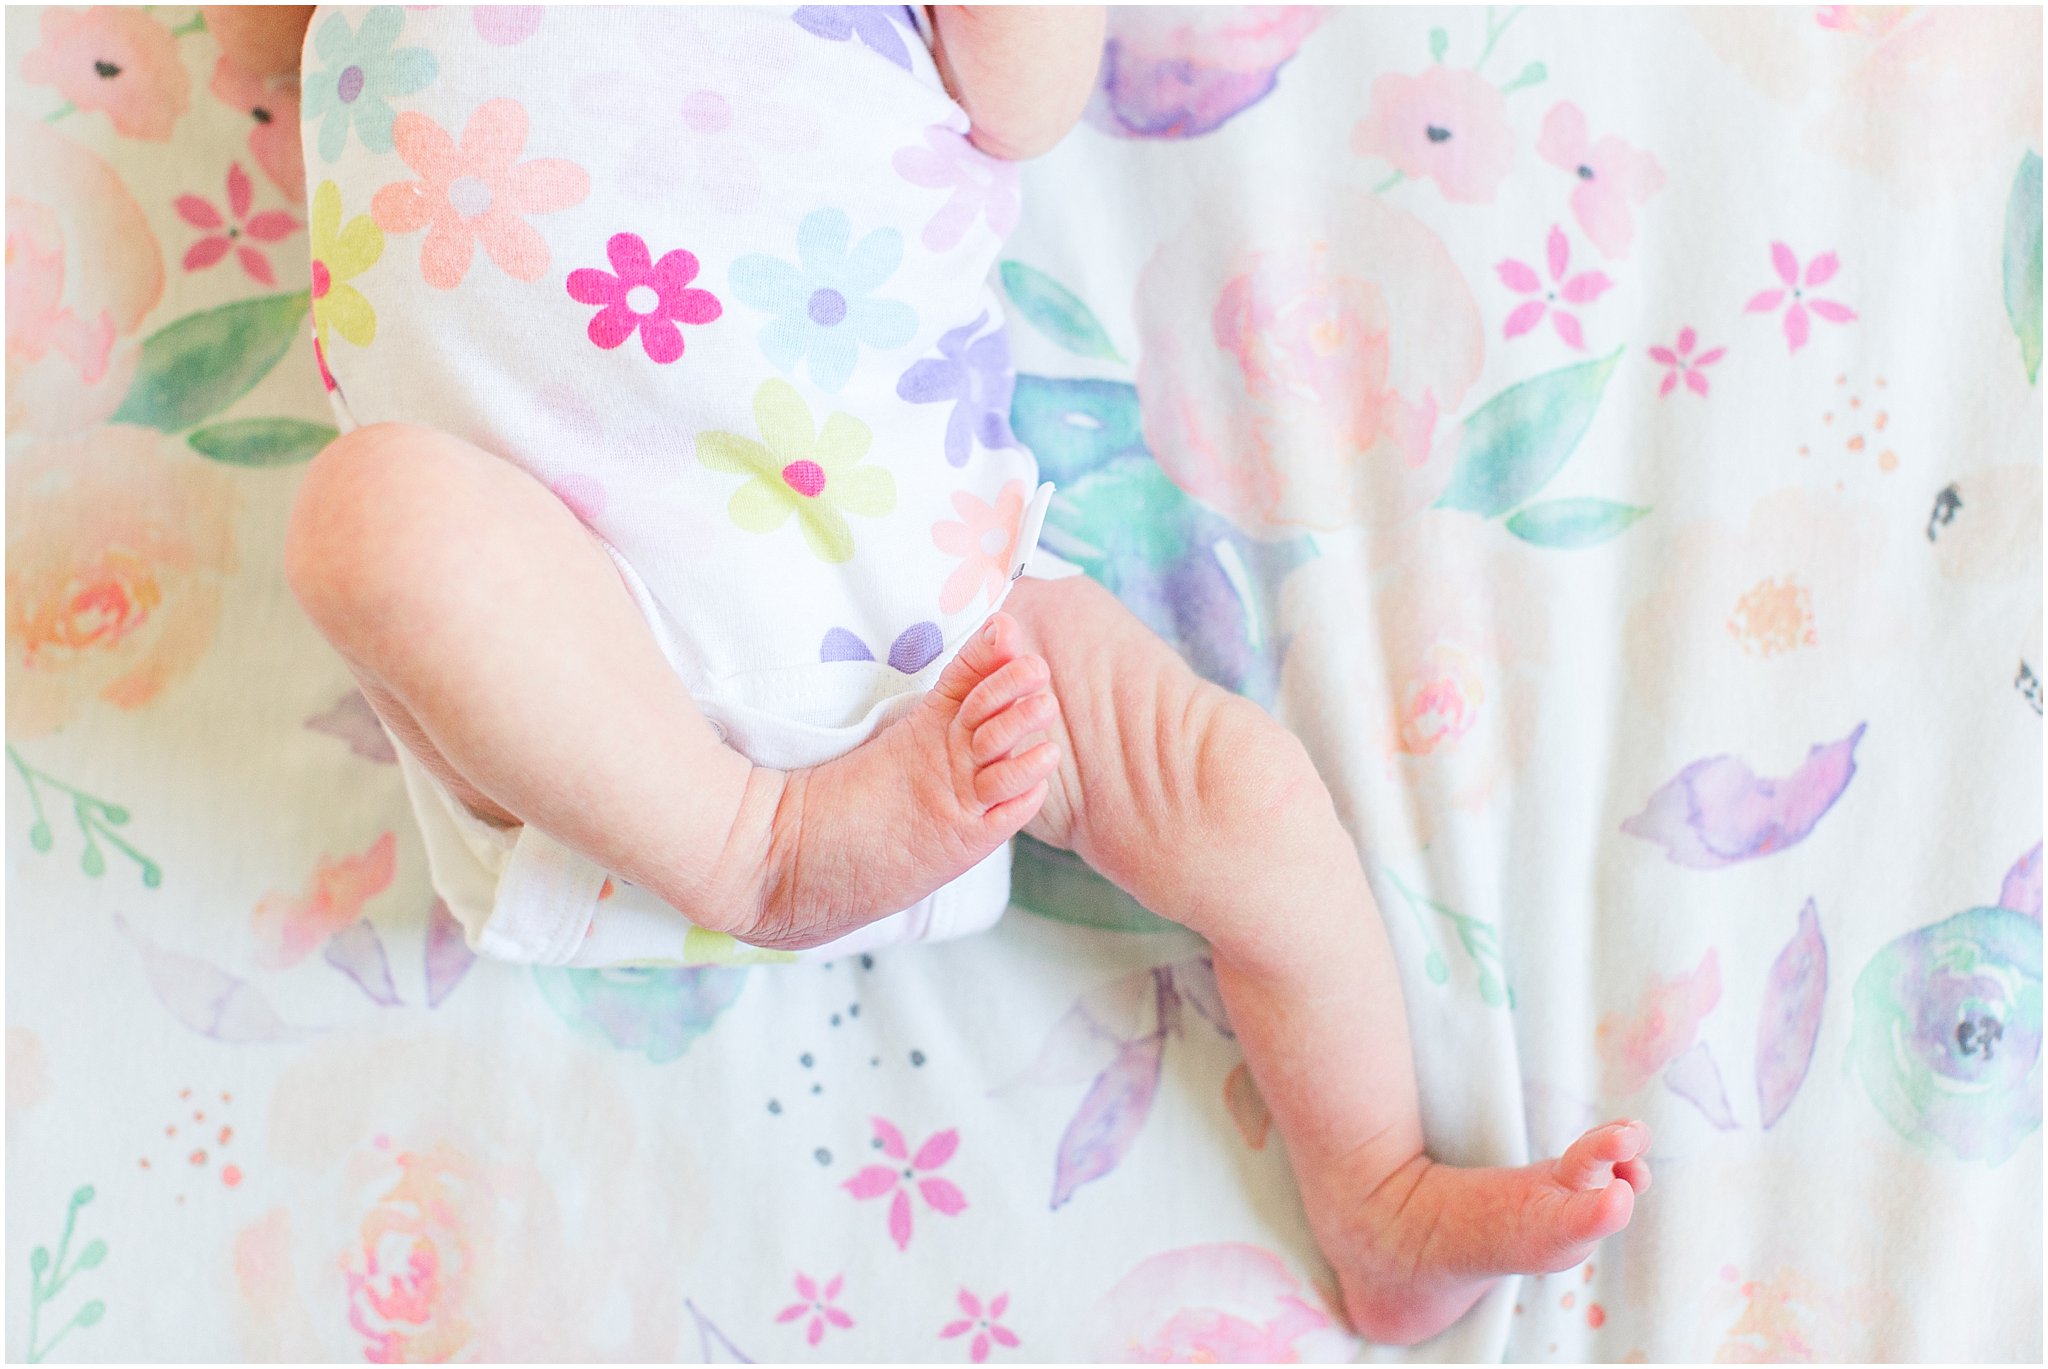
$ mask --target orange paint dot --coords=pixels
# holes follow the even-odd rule
[[[1833,415],[1831,411],[1824,413],[1823,418],[1824,424],[1832,424]]]
[[[190,1163],[196,1166],[204,1166],[207,1161],[207,1152],[203,1149],[195,1149],[189,1157]]]
[[[1514,1308],[1514,1313],[1521,1316],[1524,1312],[1524,1306],[1518,1303]]]
[[[1847,444],[1847,449],[1852,452],[1859,452],[1865,449],[1865,440],[1863,435],[1859,434],[1851,438]]]
[[[1575,1304],[1575,1294],[1568,1292],[1561,1297],[1559,1305],[1563,1310],[1570,1310]]]
[[[1851,408],[1860,408],[1860,397],[1852,396],[1849,402]]]
[[[195,1122],[204,1122],[206,1118],[204,1113],[196,1110],[192,1117]]]
[[[1838,386],[1846,384],[1846,374],[1840,374],[1837,377],[1835,382]]]
[[[604,901],[612,897],[615,891],[613,880],[608,875],[603,883],[597,896],[598,901]]]
[[[1878,459],[1878,465],[1881,471],[1888,473],[1896,470],[1899,464],[1899,459],[1894,451],[1887,449],[1881,453]]]
[[[192,1091],[189,1087],[180,1091],[179,1096],[182,1100],[190,1097]]]
[[[1886,387],[1887,382],[1884,377],[1880,376],[1875,379],[1876,387],[1881,389]]]
[[[145,1170],[151,1168],[150,1161],[146,1158],[140,1158],[138,1163],[141,1168]]]
[[[1877,430],[1882,431],[1886,426],[1888,422],[1888,413],[1884,411],[1879,411],[1876,415],[1874,421],[1874,425]]]
[[[224,1103],[228,1103],[232,1101],[231,1095],[224,1091],[221,1095],[221,1101]]]
[[[231,1141],[233,1134],[232,1127],[224,1125],[220,1129],[217,1139],[219,1144],[225,1146]]]
[[[1606,1314],[1603,1307],[1597,1303],[1589,1304],[1586,1314],[1587,1323],[1591,1329],[1598,1330],[1603,1326],[1606,1320]]]
[[[238,1185],[242,1178],[242,1173],[237,1166],[229,1165],[223,1169],[221,1177],[225,1186],[232,1188]]]
[[[166,1136],[176,1136],[176,1129],[175,1125],[167,1125],[165,1129]]]
[[[1595,1266],[1589,1262],[1583,1268],[1583,1277],[1584,1281],[1590,1283],[1595,1275]]]
[[[1802,457],[1810,456],[1810,448],[1806,445],[1802,444],[1798,449],[1798,454]]]
[[[184,1194],[178,1194],[176,1200],[180,1205],[184,1204],[186,1200]]]

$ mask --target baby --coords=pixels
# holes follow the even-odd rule
[[[321,9],[209,12],[229,55],[259,71],[294,66],[301,33],[316,346],[344,433],[307,471],[285,549],[291,585],[399,743],[438,889],[481,952],[553,964],[698,963],[794,952],[810,957],[982,929],[1007,906],[1009,839],[1020,831],[1076,852],[1141,903],[1206,937],[1233,1024],[1293,1161],[1308,1214],[1357,1329],[1377,1341],[1418,1342],[1459,1318],[1499,1275],[1565,1269],[1626,1222],[1649,1177],[1639,1122],[1596,1127],[1556,1159],[1517,1169],[1455,1169],[1425,1155],[1400,982],[1357,852],[1302,746],[1258,707],[1202,680],[1105,591],[1035,546],[1049,490],[1005,423],[1011,380],[990,270],[1017,214],[1013,160],[1044,153],[1078,117],[1102,51],[1100,8],[813,7],[675,10]]]

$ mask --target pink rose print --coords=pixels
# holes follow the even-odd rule
[[[637,234],[622,232],[611,237],[606,248],[615,275],[593,268],[578,268],[567,277],[567,292],[580,303],[605,306],[590,321],[587,331],[591,342],[607,350],[618,347],[637,330],[646,355],[659,364],[670,364],[682,356],[686,347],[678,323],[702,325],[720,318],[723,307],[709,291],[688,287],[698,274],[699,260],[687,250],[676,249],[651,262],[649,248]]]
[[[941,612],[954,613],[964,608],[985,590],[991,607],[1009,578],[1026,503],[1026,485],[1014,479],[1003,486],[993,506],[964,491],[955,491],[952,502],[964,521],[943,521],[932,525],[933,542],[942,553],[963,558],[941,589],[940,601]]]
[[[256,963],[268,969],[284,968],[299,962],[330,937],[357,922],[366,904],[389,887],[395,873],[395,836],[387,830],[360,854],[319,858],[304,895],[271,892],[258,901],[252,915]]]
[[[1352,130],[1351,147],[1357,154],[1384,158],[1406,177],[1433,177],[1447,200],[1469,203],[1491,202],[1512,161],[1513,144],[1503,92],[1474,71],[1437,65],[1418,76],[1389,72],[1373,81],[1368,115]]]
[[[968,1205],[961,1191],[947,1179],[919,1175],[944,1167],[958,1149],[957,1130],[939,1131],[926,1140],[912,1159],[900,1130],[883,1118],[871,1118],[877,1147],[897,1165],[868,1165],[841,1186],[860,1201],[891,1194],[888,1231],[900,1250],[906,1250],[912,1234],[912,1205],[908,1190],[914,1186],[929,1208],[945,1216],[956,1215]]]
[[[939,1333],[940,1339],[953,1339],[974,1331],[970,1349],[972,1361],[978,1364],[987,1361],[992,1343],[1007,1348],[1018,1348],[1020,1339],[999,1321],[1010,1301],[1007,1293],[998,1294],[985,1308],[978,1297],[963,1287],[958,1293],[958,1304],[966,1314],[965,1318],[948,1323]]]
[[[985,216],[992,234],[1005,238],[1016,226],[1020,209],[1018,165],[985,154],[970,144],[963,130],[941,123],[926,127],[923,145],[898,148],[891,161],[899,176],[916,186],[953,192],[925,226],[921,241],[933,252],[946,252],[959,244],[978,216]]]
[[[1809,311],[1832,323],[1841,324],[1855,320],[1857,316],[1852,309],[1836,301],[1807,296],[1807,291],[1824,284],[1834,277],[1839,267],[1838,257],[1830,250],[1807,262],[1802,280],[1798,259],[1789,246],[1781,242],[1772,242],[1773,264],[1784,288],[1764,290],[1753,296],[1744,308],[1747,313],[1768,313],[1776,311],[1789,294],[1792,302],[1784,315],[1782,326],[1790,352],[1795,353],[1809,340]]]
[[[1563,311],[1559,302],[1581,305],[1592,303],[1614,283],[1598,270],[1565,277],[1570,261],[1569,243],[1560,228],[1553,225],[1547,240],[1547,265],[1551,283],[1546,288],[1533,268],[1517,259],[1505,259],[1495,267],[1503,283],[1520,294],[1540,295],[1521,304],[1511,312],[1504,326],[1504,337],[1511,339],[1530,331],[1548,312],[1557,335],[1572,348],[1584,350],[1582,331],[1576,315]]]
[[[1670,395],[1682,379],[1688,389],[1704,398],[1709,392],[1709,383],[1702,370],[1722,359],[1728,350],[1724,347],[1716,347],[1696,356],[1692,355],[1698,336],[1692,327],[1684,327],[1679,334],[1674,347],[1652,346],[1648,353],[1655,362],[1668,368],[1658,391],[1660,398]]]
[[[226,219],[211,202],[193,193],[180,196],[174,204],[178,213],[189,225],[204,230],[217,230],[193,245],[182,260],[187,272],[213,266],[233,249],[245,274],[267,287],[276,285],[276,276],[266,255],[242,239],[268,243],[282,240],[299,226],[297,221],[282,211],[273,210],[249,217],[253,196],[252,182],[239,163],[230,166],[226,184],[229,215]]]
[[[420,179],[386,185],[371,200],[372,219],[387,233],[400,234],[428,230],[420,255],[421,278],[436,289],[454,289],[465,278],[478,243],[505,274],[526,283],[538,280],[549,269],[550,251],[538,232],[524,221],[526,216],[557,211],[579,204],[589,193],[589,177],[581,167],[559,157],[518,162],[528,132],[528,116],[518,101],[494,98],[477,109],[463,129],[459,143],[429,117],[411,110],[398,115],[391,128],[394,147]]]
[[[1634,231],[1631,204],[1643,204],[1664,185],[1665,176],[1654,156],[1610,136],[1592,140],[1584,113],[1570,102],[1560,102],[1545,117],[1536,151],[1543,160],[1576,176],[1578,183],[1570,199],[1572,212],[1581,229],[1603,255],[1611,258],[1626,256]]]
[[[834,1305],[843,1287],[843,1276],[836,1275],[820,1290],[815,1281],[799,1271],[795,1279],[795,1287],[801,1301],[790,1304],[780,1311],[774,1319],[779,1323],[789,1323],[800,1319],[808,1313],[811,1319],[806,1329],[806,1342],[812,1346],[818,1345],[824,1336],[827,1325],[840,1329],[851,1329],[855,1324],[850,1315]]]
[[[23,83],[53,87],[79,111],[105,111],[117,133],[123,136],[168,143],[173,126],[188,108],[190,80],[170,30],[140,7],[102,5],[89,8],[51,7],[40,15],[40,44],[23,55],[19,71]]]

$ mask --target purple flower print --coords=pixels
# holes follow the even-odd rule
[[[966,1317],[949,1323],[939,1332],[939,1339],[953,1339],[974,1331],[970,1351],[972,1362],[979,1364],[987,1360],[992,1344],[1014,1349],[1020,1345],[1020,1339],[999,1321],[1007,1309],[1009,1301],[1007,1292],[999,1294],[984,1307],[980,1299],[963,1287],[959,1292],[957,1302]]]
[[[1669,396],[1682,379],[1687,388],[1703,398],[1709,394],[1708,378],[1703,374],[1704,368],[1713,365],[1725,356],[1727,348],[1718,346],[1694,357],[1693,350],[1698,340],[1694,328],[1686,327],[1680,330],[1674,349],[1655,345],[1648,350],[1653,361],[1668,368],[1658,391],[1660,398]]]
[[[1559,302],[1577,305],[1591,304],[1614,283],[1598,270],[1565,277],[1570,263],[1570,244],[1559,227],[1553,225],[1547,240],[1546,260],[1550,281],[1547,288],[1532,267],[1516,259],[1505,259],[1495,267],[1502,282],[1517,293],[1539,297],[1525,301],[1511,312],[1504,326],[1504,337],[1511,339],[1529,331],[1548,313],[1558,337],[1575,349],[1584,350],[1583,334],[1576,315],[1564,311]]]
[[[908,1191],[913,1186],[930,1209],[947,1216],[956,1215],[968,1205],[958,1187],[942,1177],[920,1177],[945,1166],[958,1148],[957,1130],[939,1131],[926,1140],[912,1159],[901,1131],[883,1118],[872,1118],[876,1146],[896,1165],[868,1165],[841,1186],[860,1201],[891,1194],[888,1231],[900,1250],[906,1250],[912,1234],[912,1205]]]
[[[812,1346],[818,1345],[824,1336],[827,1325],[840,1329],[851,1329],[855,1324],[850,1315],[834,1305],[843,1287],[843,1276],[836,1275],[820,1290],[815,1281],[802,1272],[797,1272],[794,1283],[801,1301],[788,1305],[778,1313],[775,1319],[778,1323],[789,1323],[800,1319],[809,1312],[811,1319],[806,1329],[806,1342]]]
[[[648,247],[637,234],[623,232],[611,236],[606,249],[615,275],[589,267],[570,272],[566,284],[568,294],[582,304],[603,306],[587,326],[588,337],[599,348],[615,349],[638,330],[645,355],[659,364],[673,363],[683,355],[686,345],[677,323],[706,324],[719,318],[723,308],[711,292],[689,287],[700,269],[697,257],[679,248],[651,261]]]
[[[1861,724],[1842,741],[1812,747],[1805,762],[1789,776],[1779,779],[1759,777],[1740,757],[1723,755],[1694,762],[1654,793],[1642,811],[1621,824],[1621,831],[1663,845],[1671,862],[1697,869],[1717,869],[1786,849],[1804,840],[1844,791],[1855,773],[1854,752],[1866,728]]]
[[[1839,267],[1838,257],[1832,251],[1823,253],[1807,263],[1802,276],[1797,257],[1784,242],[1773,242],[1771,247],[1774,266],[1784,288],[1760,291],[1747,302],[1745,313],[1772,313],[1790,297],[1791,302],[1784,315],[1782,325],[1789,351],[1795,353],[1806,344],[1810,332],[1809,311],[1827,321],[1841,325],[1858,317],[1851,308],[1836,301],[1810,296],[1807,292],[1833,279]]]
[[[921,621],[905,629],[892,643],[887,658],[888,664],[900,673],[915,675],[936,659],[943,649],[943,635],[937,623]],[[848,629],[835,626],[827,631],[821,643],[820,662],[859,661],[875,661],[874,654],[863,640]]]
[[[941,357],[916,360],[901,376],[896,387],[899,397],[914,404],[955,401],[946,431],[945,452],[949,465],[965,466],[975,440],[988,450],[1021,447],[1010,428],[1009,418],[1015,379],[1005,332],[1001,326],[981,337],[976,336],[988,320],[986,311],[969,324],[945,333],[937,342]]]
[[[891,62],[907,70],[911,68],[909,52],[896,24],[910,24],[909,11],[901,6],[861,5],[800,6],[792,15],[794,22],[817,37],[837,42],[855,39]]]
[[[922,234],[923,245],[935,252],[947,252],[961,242],[978,216],[985,216],[991,233],[1004,238],[1016,227],[1020,210],[1018,164],[986,155],[970,143],[963,130],[940,122],[924,129],[924,145],[898,148],[892,159],[893,168],[906,182],[926,188],[953,192],[927,223]]]

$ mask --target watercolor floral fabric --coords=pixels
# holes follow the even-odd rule
[[[913,258],[979,223],[1019,223],[996,277],[1009,316],[892,353],[885,387],[931,416],[936,465],[1024,443],[1058,487],[1043,542],[1100,580],[1207,675],[1268,705],[1307,743],[1363,849],[1405,983],[1433,1148],[1458,1162],[1522,1163],[1609,1114],[1651,1122],[1658,1179],[1628,1232],[1567,1273],[1507,1283],[1416,1359],[2037,1359],[2041,1356],[2041,156],[2039,11],[1829,7],[1707,10],[1119,10],[1084,126],[1013,186],[936,136],[891,149],[924,207],[893,244],[864,224],[789,223],[727,293],[675,244],[641,236],[570,257],[544,246],[585,187],[510,101],[434,122],[408,104],[436,73],[389,18],[316,27],[302,93],[234,72],[188,6],[8,11],[7,533],[8,1355],[23,1359],[1341,1360],[1370,1352],[1344,1331],[1202,948],[1053,851],[1018,852],[1012,914],[986,936],[822,964],[534,971],[477,961],[432,893],[389,741],[283,587],[277,553],[299,466],[333,435],[318,352],[373,345],[388,255],[438,290],[537,278],[561,295],[572,342],[672,376],[722,310],[782,360],[697,471],[723,483],[706,519],[807,562],[865,537],[891,495],[838,370],[895,344]],[[667,152],[713,214],[762,192],[792,141],[789,44],[851,44],[902,67],[919,39],[907,12],[810,5],[776,44],[649,96],[683,121]],[[928,529],[954,603],[998,590],[1008,490]],[[296,157],[301,116],[314,142],[382,149],[409,169],[386,198],[348,197]],[[938,627],[916,615],[826,631],[818,657],[922,668]],[[481,41],[517,54],[564,13],[509,5],[474,12]],[[538,393],[563,423],[626,422],[572,394]],[[563,475],[564,501],[601,509],[604,488]],[[837,348],[813,308],[859,325]]]

